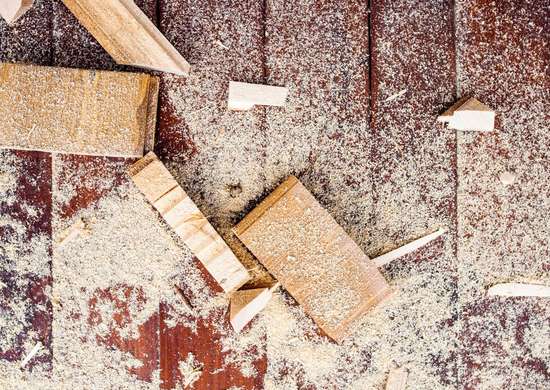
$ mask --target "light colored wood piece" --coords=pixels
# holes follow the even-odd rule
[[[440,227],[438,230],[432,233],[413,241],[394,250],[388,252],[384,254],[373,259],[377,267],[381,267],[399,258],[415,251],[437,238],[446,232],[446,229]]]
[[[273,291],[277,288],[279,284],[277,284],[270,288],[261,288],[245,290],[238,290],[231,296],[230,303],[230,323],[236,332],[240,332],[260,311],[264,309],[272,297]]]
[[[146,149],[152,148],[154,137],[158,96],[158,78],[146,74],[100,71],[16,64],[0,63],[0,144],[0,148],[31,150],[58,153],[121,157],[141,157]]]
[[[494,131],[495,112],[486,105],[473,98],[462,98],[444,113],[438,117],[438,122],[448,123],[448,128],[463,131]]]
[[[28,363],[39,351],[43,346],[41,342],[37,342],[33,348],[27,355],[21,363],[21,368],[24,368]]]
[[[103,47],[115,60],[119,64],[129,65],[181,75],[187,75],[190,70],[190,65],[160,32],[138,6],[131,0],[62,0],[65,4],[77,18],[84,27],[94,36]]]
[[[256,105],[279,106],[284,106],[287,99],[288,89],[284,87],[271,86],[258,84],[253,84],[240,82],[230,81],[229,85],[228,106],[229,110],[250,110]]]
[[[375,265],[295,177],[290,177],[277,188],[232,230],[267,269],[298,302],[309,316],[335,341],[341,341],[353,330],[356,323],[365,313],[391,294],[391,289]]]
[[[56,241],[58,248],[59,248],[65,245],[76,238],[82,235],[82,236],[89,235],[90,231],[88,227],[84,221],[80,217],[76,222],[66,229],[60,233]]]
[[[403,367],[399,367],[401,368],[396,368],[391,370],[388,376],[385,389],[388,390],[405,390],[407,382],[408,376],[408,370]]]
[[[34,0],[0,0],[0,14],[6,21],[10,25],[16,21],[25,13],[32,7]]]
[[[504,283],[502,284],[497,284],[489,288],[487,292],[488,296],[521,297],[550,297],[550,286],[548,286],[537,284],[513,283]]]
[[[250,279],[250,275],[221,237],[212,226],[154,153],[150,152],[140,160],[130,167],[129,173],[135,184],[140,189],[147,199],[159,212],[167,223],[171,226],[193,253],[201,262],[207,270],[226,292],[231,292],[238,289]]]

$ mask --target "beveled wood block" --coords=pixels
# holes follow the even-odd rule
[[[158,78],[146,74],[88,70],[5,63],[1,63],[0,69],[0,148],[31,150],[47,152],[119,157],[142,157],[145,151],[153,147],[158,96]]]
[[[303,307],[307,314],[334,340],[340,342],[352,331],[355,324],[363,315],[391,293],[391,289],[375,265],[297,179],[292,176],[283,183],[234,228],[234,232],[259,260]]]
[[[249,280],[250,275],[225,242],[189,197],[154,153],[150,152],[129,168],[129,173],[132,179],[148,200],[162,216],[167,223],[173,229],[219,284],[225,292],[235,291]]]

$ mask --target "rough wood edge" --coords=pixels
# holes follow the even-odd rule
[[[290,176],[273,191],[242,220],[231,230],[238,236],[241,235],[275,203],[299,182],[295,176]]]

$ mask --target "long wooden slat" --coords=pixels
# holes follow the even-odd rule
[[[190,66],[186,61],[159,31],[133,0],[107,0],[99,2],[94,0],[64,0],[64,3],[80,21],[111,55],[118,63],[183,75],[189,74]]]
[[[235,291],[250,279],[250,275],[223,240],[193,202],[175,180],[171,174],[153,152],[149,152],[145,157],[134,164],[129,171],[131,178],[147,199],[159,212],[165,220],[202,263],[208,271],[220,285],[224,291],[229,292]]]
[[[488,287],[505,280],[535,280],[548,286],[550,265],[550,238],[548,221],[550,193],[548,167],[550,140],[548,136],[548,115],[550,80],[548,72],[550,31],[550,10],[546,1],[534,0],[519,2],[508,0],[495,2],[458,0],[456,4],[458,87],[461,96],[474,96],[496,111],[495,131],[491,133],[458,133],[459,212],[458,251],[461,330],[459,344],[461,351],[461,383],[464,388],[545,388],[550,380],[547,355],[538,348],[548,339],[548,322],[550,310],[547,300],[531,298],[497,299],[484,294]],[[502,183],[498,178],[505,172],[514,172],[515,181]]]
[[[308,315],[333,339],[340,342],[352,332],[356,323],[364,314],[390,295],[392,291],[373,263],[295,177],[291,176],[284,182],[239,224],[235,227],[234,232],[239,238],[300,304]]]
[[[0,115],[4,119],[0,125],[0,147],[7,148],[90,155],[101,155],[127,157],[141,157],[146,149],[151,149],[153,145],[158,89],[158,82],[156,78],[143,74],[80,70],[4,63],[0,65]]]

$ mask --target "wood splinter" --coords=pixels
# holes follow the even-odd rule
[[[230,81],[229,86],[228,108],[231,110],[239,111],[252,109],[255,105],[278,106],[284,106],[288,93],[288,89],[284,87],[271,86],[258,84],[253,84],[241,82]]]
[[[277,283],[270,288],[261,288],[235,291],[230,299],[230,323],[236,332],[240,332],[260,311],[264,309],[272,297],[274,291],[279,287],[279,283]]]
[[[463,131],[494,131],[495,112],[490,108],[476,99],[465,97],[458,101],[446,111],[438,117],[437,121],[444,123],[448,123],[448,128]]]
[[[24,368],[29,362],[39,351],[42,347],[42,343],[41,342],[37,342],[33,348],[24,359],[21,363],[21,368]]]
[[[129,65],[181,75],[187,75],[190,70],[190,65],[170,43],[150,20],[132,0],[63,0],[64,3],[80,22],[115,60],[118,64]]]
[[[184,242],[226,293],[235,291],[249,280],[250,276],[248,272],[228,246],[191,199],[179,185],[171,174],[152,151],[130,167],[129,174],[136,185],[149,201]]]
[[[440,227],[438,230],[432,233],[413,241],[394,250],[388,252],[384,254],[373,259],[377,267],[381,267],[401,257],[411,253],[422,247],[430,242],[434,240],[446,232],[446,229]]]
[[[513,283],[503,283],[494,285],[488,289],[487,294],[489,296],[519,297],[550,297],[550,286],[548,286],[537,284]]]
[[[16,21],[32,7],[34,0],[0,0],[0,14],[6,21],[10,25]]]

